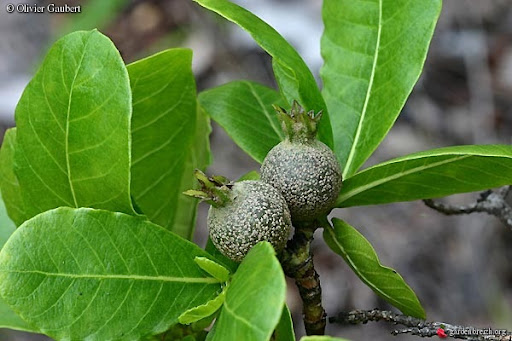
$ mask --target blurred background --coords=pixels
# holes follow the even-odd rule
[[[191,47],[194,51],[194,70],[199,91],[236,79],[247,78],[275,87],[270,58],[240,29],[201,8],[190,0],[113,0],[51,1],[56,4],[82,5],[82,14],[7,14],[6,4],[19,2],[0,0],[0,141],[6,129],[14,124],[14,109],[21,94],[48,48],[57,38],[73,30],[98,28],[113,40],[127,63],[170,47]],[[366,166],[423,149],[460,144],[511,143],[512,121],[512,3],[508,0],[446,0],[423,73],[395,126]],[[431,210],[420,201],[414,202],[338,210],[335,214],[353,225],[371,241],[384,264],[395,268],[417,293],[427,312],[428,319],[478,327],[491,327],[512,330],[512,233],[491,216],[479,215],[448,217]],[[323,28],[321,20],[321,0],[236,0],[271,24],[295,46],[317,77],[321,64],[319,41]],[[342,260],[328,249],[318,234],[314,244],[315,263],[322,282],[325,307],[329,316],[342,310],[382,308],[391,309],[359,280]],[[214,161],[208,171],[235,179],[247,172],[258,168],[258,164],[242,152],[217,125],[213,124],[211,139]],[[418,340],[412,336],[390,336],[394,326],[381,322],[358,326],[328,326],[328,334],[355,340]],[[301,305],[294,283],[290,281],[288,299],[298,336],[304,334],[301,316]],[[0,329],[0,341],[48,340],[48,338]],[[196,240],[202,246],[206,240],[206,206],[201,205]],[[477,193],[447,197],[446,202],[461,204],[475,201]]]

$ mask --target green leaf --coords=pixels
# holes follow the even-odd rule
[[[346,339],[338,338],[329,336],[305,336],[300,339],[300,341],[349,341]]]
[[[34,333],[39,333],[36,328],[30,326],[17,315],[13,312],[11,308],[5,303],[0,296],[0,328],[4,328]]]
[[[14,162],[16,133],[16,128],[11,128],[6,131],[0,152],[0,186],[4,200],[8,215],[14,222],[17,226],[19,225],[29,218],[26,212],[18,180],[14,172]]]
[[[207,335],[205,341],[212,341],[214,338],[216,333],[217,327],[217,323],[214,323]],[[230,340],[225,340],[228,341]]]
[[[194,256],[207,257],[206,253],[194,244],[142,218],[103,210],[58,208],[39,215],[22,224],[8,241],[0,253],[0,294],[5,300],[22,318],[56,340],[107,340],[116,339],[137,340],[146,335],[162,333],[177,321],[179,315],[192,307],[200,305],[215,297],[220,289],[219,281],[210,277],[206,277],[194,261]]]
[[[215,325],[215,332],[207,339],[215,341],[219,340],[224,341],[238,340],[251,341],[267,341],[279,322],[285,302],[286,283],[282,269],[271,245],[267,242],[261,242],[252,248],[243,261],[234,276],[227,292],[226,300],[221,310],[220,315]]]
[[[212,322],[216,315],[215,314],[196,322],[189,325],[177,324],[173,326],[168,330],[164,333],[160,335],[154,336],[152,340],[157,341],[204,341],[207,335],[207,333],[204,329],[210,326]]]
[[[16,227],[13,221],[8,217],[5,205],[2,199],[1,194],[0,197],[0,249],[1,249],[10,236],[16,229]]]
[[[242,176],[236,181],[238,182],[248,180],[260,180],[260,174],[258,171],[252,170],[254,171],[250,171]]]
[[[504,145],[483,145],[479,146],[457,146],[425,151],[394,159],[367,169],[345,180],[337,202],[337,207],[346,207],[360,205],[367,205],[441,197],[458,193],[477,191],[509,184],[512,184],[512,146]]]
[[[399,274],[394,270],[381,264],[375,251],[370,243],[354,228],[343,221],[338,219],[333,219],[333,228],[325,226],[323,235],[327,244],[332,250],[343,258],[361,280],[377,294],[392,305],[401,310],[404,314],[418,318],[425,319],[425,312],[413,290],[407,284]]]
[[[297,100],[307,111],[312,110],[317,112],[322,110],[324,114],[319,127],[318,138],[332,148],[333,142],[332,132],[326,105],[317,85],[314,77],[304,61],[293,47],[274,29],[255,15],[243,8],[229,1],[223,0],[194,0],[202,6],[220,15],[236,24],[248,32],[260,46],[264,50],[273,57],[273,65],[276,78],[281,90],[289,105],[293,100]]]
[[[223,255],[215,246],[211,240],[212,239],[208,238],[207,243],[205,249],[216,261],[224,266],[228,269],[229,269],[231,273],[235,273],[236,272],[239,265],[240,264],[236,262]]]
[[[206,111],[228,134],[239,147],[257,161],[261,163],[270,149],[283,140],[285,137],[272,104],[285,105],[280,94],[276,91],[254,82],[246,81],[235,81],[200,93],[199,101]]]
[[[15,172],[18,178],[28,217],[59,206],[80,207],[92,207],[134,214],[129,191],[130,179],[130,141],[131,97],[127,73],[122,59],[112,42],[98,31],[71,33],[55,43],[48,53],[42,65],[26,88],[16,108],[16,119]]]
[[[180,186],[180,193],[193,188],[199,188],[199,184],[194,175],[194,170],[199,169],[204,170],[211,162],[211,157],[209,141],[209,136],[211,132],[210,120],[202,108],[198,106],[196,123],[196,127],[194,135],[194,145],[190,147],[190,153],[186,161]],[[192,239],[196,223],[196,216],[197,208],[199,203],[197,199],[181,194],[175,202],[175,213],[172,231],[190,240]]]
[[[287,306],[285,305],[282,312],[280,320],[274,332],[274,341],[295,341],[295,337],[292,318],[289,310]]]
[[[208,258],[204,257],[196,257],[195,260],[196,264],[203,270],[213,277],[222,282],[227,282],[229,279],[230,271],[223,266]]]
[[[33,332],[38,332],[33,328],[31,327],[14,313],[8,305],[0,298],[0,328],[6,328],[24,331]],[[7,214],[3,200],[2,200],[0,196],[0,249],[1,249],[10,236],[15,230],[16,228],[15,224],[10,220]],[[5,145],[5,138],[4,140],[4,147]],[[8,132],[13,130],[9,130]]]
[[[421,73],[435,25],[441,9],[441,0],[416,1],[404,0],[324,0],[323,5],[323,19],[325,27],[321,42],[321,50],[325,63],[320,72],[324,86],[322,93],[327,104],[333,130],[335,151],[342,165],[344,179],[356,172],[378,146],[394,123]]]
[[[194,175],[189,169],[189,162],[193,168],[203,168],[204,164],[192,159],[198,153],[204,153],[205,144],[194,141],[196,129],[202,122],[198,122],[195,82],[191,67],[192,51],[188,49],[170,49],[128,65],[133,97],[132,141],[132,178],[131,189],[136,203],[151,221],[187,238],[191,236],[191,224],[195,217],[195,212],[189,212],[188,223],[185,229],[179,229],[174,226],[178,212],[178,201],[182,199],[181,182],[190,182]]]
[[[215,313],[222,305],[224,303],[228,285],[226,285],[220,295],[202,305],[190,309],[181,314],[178,319],[179,323],[184,324],[190,324],[201,320]]]

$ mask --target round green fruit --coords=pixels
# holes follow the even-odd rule
[[[278,107],[278,114],[287,138],[269,151],[261,167],[261,179],[278,189],[286,200],[293,221],[311,221],[323,214],[328,213],[333,206],[339,194],[342,183],[342,174],[340,166],[332,150],[323,143],[316,139],[316,125],[320,118],[320,114],[315,115],[311,112],[307,113],[295,102],[289,113]]]
[[[235,183],[231,188],[229,194],[229,202],[222,206],[217,207],[213,206],[209,210],[207,222],[210,233],[210,238],[219,251],[229,258],[238,262],[242,260],[252,247],[261,241],[267,241],[271,243],[276,251],[282,250],[287,242],[291,227],[290,213],[283,197],[275,188],[261,181],[249,180]]]

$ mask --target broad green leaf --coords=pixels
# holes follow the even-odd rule
[[[56,42],[47,54],[42,65],[26,88],[16,108],[16,119],[15,172],[18,178],[28,217],[59,206],[80,207],[92,207],[134,214],[129,191],[130,181],[130,137],[131,97],[127,72],[120,55],[111,41],[96,30],[88,32],[76,32],[68,35]]]
[[[13,311],[4,301],[0,296],[0,328],[4,328],[9,329],[29,332],[34,333],[39,333],[36,328],[30,326],[17,315]]]
[[[16,128],[11,128],[6,131],[0,152],[0,186],[8,215],[17,226],[19,225],[29,218],[25,210],[25,205],[22,198],[21,191],[18,180],[14,172],[14,162],[16,133]]]
[[[205,249],[216,261],[224,266],[228,269],[229,269],[231,273],[235,273],[239,265],[240,264],[236,262],[223,255],[215,246],[211,240],[212,239],[208,238],[207,243]]]
[[[509,184],[512,184],[512,146],[504,145],[482,145],[480,146],[455,146],[425,151],[398,158],[369,168],[358,173],[345,181],[337,201],[337,207],[346,207],[360,205],[367,205],[441,197],[458,193],[477,191]]]
[[[354,228],[343,221],[338,219],[333,219],[333,228],[325,226],[323,235],[327,244],[332,250],[343,258],[359,278],[378,295],[392,305],[401,310],[404,314],[418,318],[425,319],[425,312],[413,290],[407,284],[399,274],[394,270],[381,264],[375,251],[370,243]]]
[[[235,81],[200,93],[199,101],[209,115],[224,128],[227,133],[240,148],[257,161],[261,163],[270,149],[283,140],[285,137],[272,104],[284,106],[281,95],[276,91],[254,82],[246,81]]]
[[[322,93],[327,104],[333,130],[335,151],[342,166],[344,179],[355,173],[379,145],[395,121],[420,75],[441,7],[441,0],[414,1],[406,0],[323,0],[323,19],[325,27],[321,42],[321,50],[325,63],[320,72],[324,86]]]
[[[15,231],[16,227],[14,223],[9,217],[7,214],[6,208],[1,196],[0,194],[0,249],[1,249],[12,233]]]
[[[348,341],[347,339],[337,338],[338,337],[324,336],[305,336],[300,339],[300,341]]]
[[[192,211],[186,230],[177,230],[174,225],[178,209],[178,202],[183,197],[181,187],[182,182],[193,178],[193,172],[188,170],[189,159],[206,147],[201,143],[196,144],[195,138],[196,125],[204,122],[197,122],[197,107],[195,83],[191,68],[192,51],[187,49],[170,49],[128,65],[133,97],[132,142],[132,180],[131,187],[134,200],[151,221],[187,238],[191,236],[190,223],[196,214]],[[192,167],[203,168],[203,164],[192,163]]]
[[[222,305],[224,302],[228,286],[229,285],[225,286],[220,295],[202,305],[190,309],[181,314],[178,319],[179,323],[184,324],[190,324],[201,320],[215,313]]]
[[[6,328],[25,331],[32,332],[36,332],[36,330],[30,326],[15,314],[9,306],[5,303],[0,296],[0,328]],[[0,196],[0,250],[13,232],[15,231],[16,227],[14,223],[8,218],[6,210],[3,201]],[[4,140],[4,146],[5,144],[5,138]]]
[[[273,341],[295,341],[295,337],[292,318],[289,310],[287,306],[285,305],[282,312],[280,320],[274,332],[274,337]]]
[[[278,60],[274,58],[272,60],[272,65],[275,77],[280,90],[285,99],[289,101],[299,98],[299,96],[296,92],[299,86],[295,71]]]
[[[75,209],[64,207],[45,212],[27,221],[19,227],[0,252],[0,296],[25,320],[46,334],[58,340],[108,340],[115,339],[138,340],[144,335],[161,333],[177,322],[178,316],[190,308],[203,304],[217,295],[220,288],[219,281],[210,277],[206,277],[194,261],[195,256],[205,257],[209,255],[194,244],[142,218],[113,212],[85,208]]]
[[[307,111],[312,110],[317,112],[322,110],[324,114],[319,127],[319,139],[329,146],[333,147],[333,139],[332,132],[326,105],[317,85],[314,77],[304,61],[293,47],[274,29],[255,15],[243,8],[229,1],[223,0],[194,0],[202,6],[217,13],[247,31],[259,45],[263,49],[273,58],[273,65],[276,78],[281,90],[289,105],[296,99]]]
[[[244,259],[233,278],[227,293],[226,299],[220,313],[213,336],[208,339],[223,341],[239,340],[250,341],[267,341],[279,322],[285,302],[286,281],[280,264],[271,245],[267,242],[262,242],[253,247]]]
[[[193,174],[195,169],[199,169],[204,170],[211,162],[211,155],[209,141],[209,136],[211,132],[210,120],[202,108],[198,106],[196,123],[196,127],[194,135],[194,143],[191,147],[190,153],[185,163],[184,175],[182,178],[179,192],[182,193],[190,189],[199,187],[198,181]],[[179,235],[190,240],[192,239],[196,223],[196,214],[199,201],[197,199],[182,194],[175,203],[175,215],[172,230]]]
[[[196,264],[203,270],[213,277],[223,282],[228,282],[229,278],[230,271],[223,266],[210,259],[205,257],[196,257],[195,260]]]

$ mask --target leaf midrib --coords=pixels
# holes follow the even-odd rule
[[[62,273],[55,273],[36,270],[0,270],[0,273],[15,274],[37,274],[52,277],[59,277],[75,279],[94,279],[103,280],[101,279],[112,280],[118,279],[127,280],[149,281],[166,282],[198,283],[213,284],[221,283],[222,282],[212,277],[182,277],[160,276],[125,275],[117,274],[101,275],[103,274],[84,274]]]
[[[339,249],[339,252],[343,254],[345,259],[350,265],[354,271],[358,273],[360,278],[371,288],[376,292],[380,293],[381,295],[385,297],[389,300],[395,303],[396,306],[403,306],[401,302],[395,299],[387,294],[378,287],[373,284],[359,269],[353,262],[351,257],[346,253],[344,247],[339,243],[337,239],[333,228],[327,228],[328,232],[331,236],[331,238]],[[379,267],[384,267],[380,264],[378,264]]]
[[[69,184],[75,207],[78,207],[76,196],[74,189],[73,182],[71,179],[71,170],[69,156],[69,133],[70,113],[72,100],[74,89],[74,85],[80,71],[83,61],[85,55],[87,50],[87,47],[90,41],[90,33],[83,47],[83,52],[79,62],[72,82],[70,86],[68,105],[67,112],[66,120],[65,139],[65,151],[67,172],[67,176]]]
[[[366,114],[373,86],[376,71],[380,48],[380,43],[382,28],[382,0],[379,0],[379,11],[378,26],[376,43],[375,48],[375,53],[373,61],[372,68],[365,100],[361,114],[356,131],[356,134],[353,141],[342,176],[346,178],[348,174],[352,167],[353,160],[355,155],[357,145],[361,135],[362,127]]]
[[[223,305],[223,309],[235,319],[239,321],[243,324],[247,326],[250,330],[256,331],[256,332],[264,335],[267,333],[263,330],[258,326],[257,325],[250,322],[246,319],[238,314],[228,306],[228,304],[227,300],[226,300]]]
[[[275,122],[272,118],[270,114],[260,98],[256,92],[253,86],[250,82],[244,82],[249,88],[251,93],[254,97],[260,106],[263,112],[269,121],[272,128],[276,133],[281,140],[284,140],[284,135],[282,129],[279,128],[281,127],[276,127]]]
[[[412,168],[410,170],[403,172],[399,172],[387,177],[382,178],[376,181],[370,182],[365,185],[358,187],[351,191],[349,191],[339,197],[336,203],[336,207],[338,207],[344,202],[356,195],[367,190],[393,180],[395,180],[413,173],[432,168],[445,164],[455,162],[475,155],[462,155],[454,158],[432,163],[430,164]]]

